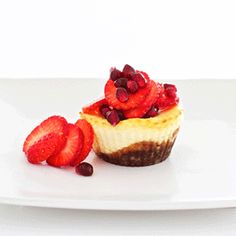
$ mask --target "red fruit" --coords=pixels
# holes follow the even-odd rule
[[[121,77],[122,76],[122,72],[116,69],[117,68],[112,68],[111,71],[110,75],[110,79],[114,81]]]
[[[142,88],[146,86],[147,82],[147,81],[141,73],[136,73],[138,74],[134,74],[132,77],[132,81],[133,80],[137,83],[140,88]]]
[[[177,89],[175,85],[171,84],[169,84],[165,83],[164,86],[165,91],[166,89],[170,89],[170,88],[174,90],[176,93],[177,91]]]
[[[91,176],[93,173],[93,166],[90,164],[86,162],[84,162],[80,163],[78,166],[77,165],[75,169],[76,173],[84,176]]]
[[[83,143],[82,149],[81,152],[77,153],[74,159],[75,160],[72,160],[70,164],[71,166],[75,166],[77,165],[85,159],[88,155],[92,148],[93,143],[94,139],[94,132],[92,127],[87,121],[83,119],[79,119],[75,124],[77,126],[82,130],[84,138]]]
[[[142,75],[146,80],[147,81],[151,80],[150,79],[150,78],[146,72],[136,70],[136,74],[137,73],[143,74]]]
[[[126,88],[127,83],[128,79],[126,78],[121,78],[117,79],[115,82],[114,80],[114,84],[117,88],[120,87]]]
[[[156,101],[158,96],[158,89],[155,82],[151,80],[149,81],[151,88],[150,92],[140,106],[137,107],[129,110],[124,111],[124,116],[127,118],[140,118],[144,116],[151,107]]]
[[[106,118],[109,123],[114,126],[118,124],[120,122],[120,118],[118,112],[115,110],[111,110],[113,111],[109,111],[106,115]]]
[[[129,78],[130,76],[131,78],[134,73],[135,75],[135,71],[134,68],[127,64],[126,64],[123,69],[123,73],[124,77]]]
[[[29,148],[26,154],[28,161],[33,164],[37,164],[48,159],[51,156],[56,154],[61,151],[66,141],[66,137],[61,135],[59,135],[56,133],[50,133],[44,136],[31,146]]]
[[[144,116],[144,118],[148,118],[157,116],[158,114],[158,108],[154,106],[152,106],[149,110]]]
[[[111,110],[108,105],[103,105],[100,107],[100,111],[103,116],[106,117],[107,112],[111,111]]]
[[[116,92],[117,88],[115,86],[113,81],[112,80],[108,80],[105,86],[105,97],[109,105],[113,107],[118,110],[128,110],[136,107],[142,103],[145,99],[149,92],[151,88],[150,83],[147,83],[147,85],[145,88],[141,88],[134,94],[129,94],[129,98],[128,101],[124,102],[120,102],[117,98],[116,96]]]
[[[128,101],[129,98],[127,90],[124,88],[119,87],[118,89],[117,87],[116,93],[116,97],[119,101],[123,103]]]
[[[178,104],[179,100],[176,93],[177,89],[176,89],[175,85],[169,84],[163,84],[165,85],[158,84],[159,87],[161,92],[160,92],[157,100],[155,104],[161,111],[168,109]]]
[[[101,107],[108,104],[105,98],[102,98],[98,100],[93,103],[86,106],[82,108],[83,113],[93,115],[102,117],[103,116],[101,112]]]
[[[82,149],[83,141],[83,134],[81,130],[76,125],[72,124],[68,124],[68,128],[69,130],[67,138],[65,145],[61,151],[58,154],[51,156],[47,159],[47,163],[52,166],[59,167],[65,166],[69,165],[71,161],[73,161],[77,153],[80,153]]]
[[[132,93],[136,93],[138,90],[138,86],[137,82],[130,80],[127,82],[127,88],[128,92]]]
[[[24,143],[23,148],[23,152],[27,153],[27,152],[30,147],[31,146],[37,142],[43,137],[51,133],[55,133],[59,135],[60,136],[65,136],[67,133],[68,132],[67,123],[66,119],[60,116],[51,116],[45,120],[39,125],[35,128],[33,130],[27,137]]]

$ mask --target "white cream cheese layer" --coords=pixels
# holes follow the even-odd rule
[[[122,121],[114,127],[109,124],[106,120],[100,117],[90,115],[86,114],[81,114],[82,118],[86,119],[93,127],[95,134],[94,148],[95,152],[112,153],[136,143],[145,141],[149,141],[156,142],[160,143],[169,139],[172,139],[173,133],[179,128],[182,114],[182,109],[176,105],[175,107],[167,111],[163,112],[159,115],[155,117],[146,119],[134,118],[136,119],[129,119]]]

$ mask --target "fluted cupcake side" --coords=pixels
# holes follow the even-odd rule
[[[128,166],[145,166],[155,164],[164,161],[170,154],[178,133],[182,115],[182,111],[180,107],[176,106],[155,117],[146,119],[130,119],[122,121],[114,127],[112,126],[103,118],[81,113],[82,118],[86,119],[94,128],[95,138],[93,148],[96,154],[101,158],[108,162],[119,165]]]

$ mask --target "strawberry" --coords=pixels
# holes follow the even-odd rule
[[[117,97],[117,89],[115,86],[113,81],[112,80],[108,80],[105,86],[105,97],[109,105],[119,110],[128,110],[136,107],[140,105],[145,99],[149,92],[151,88],[151,86],[149,82],[148,82],[144,88],[139,88],[139,89],[136,93],[127,95],[129,96],[127,101],[123,102],[120,101]]]
[[[31,146],[29,148],[27,151],[26,155],[29,162],[33,164],[37,164],[48,159],[49,157],[58,153],[62,149],[64,145],[66,140],[65,136],[59,135],[55,133],[49,133],[41,138],[35,143]]]
[[[23,152],[27,153],[27,152],[29,148],[43,137],[51,133],[56,133],[61,136],[62,136],[66,135],[68,131],[67,128],[67,123],[66,119],[60,116],[51,116],[42,122],[40,125],[33,129],[33,130],[27,137],[24,143],[23,148]]]
[[[76,157],[70,162],[71,166],[75,166],[77,165],[85,159],[88,155],[92,148],[94,137],[94,132],[92,127],[87,121],[83,119],[80,119],[74,124],[82,130],[84,138],[83,143],[82,150],[76,154]]]
[[[151,89],[149,93],[145,99],[140,106],[137,107],[129,110],[124,111],[124,114],[127,119],[130,118],[139,118],[143,117],[146,113],[156,101],[158,96],[158,87],[157,87],[155,82],[151,80],[149,81],[151,88]]]
[[[82,108],[83,113],[89,114],[101,117],[103,116],[100,111],[100,108],[103,106],[108,104],[105,98],[102,98],[98,100],[93,103],[86,106]]]
[[[78,127],[73,124],[68,124],[68,134],[66,142],[63,148],[58,154],[51,156],[47,159],[47,163],[52,166],[59,167],[65,166],[69,165],[71,161],[75,158],[75,155],[81,151],[83,143],[83,135],[82,131]]]

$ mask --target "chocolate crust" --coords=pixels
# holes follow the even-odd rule
[[[176,130],[170,139],[165,142],[160,143],[152,142],[147,142],[147,141],[136,143],[124,148],[112,153],[107,154],[105,153],[100,152],[96,152],[97,156],[106,161],[113,164],[124,166],[146,166],[156,164],[161,162],[167,159],[169,156],[171,152],[173,146],[175,142],[178,131],[179,130]]]

